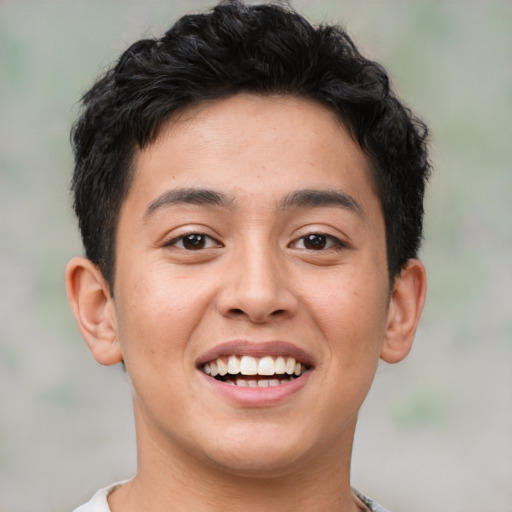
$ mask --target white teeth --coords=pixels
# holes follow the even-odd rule
[[[262,379],[256,380],[239,378],[235,380],[227,380],[226,383],[235,385],[241,387],[273,387],[281,385],[293,381],[293,378],[277,379]]]
[[[285,370],[288,375],[292,375],[293,374],[295,370],[296,362],[294,358],[292,357],[288,357],[286,360],[285,366]]]
[[[219,374],[222,376],[226,375],[228,371],[228,369],[226,364],[220,357],[216,362]]]
[[[240,360],[236,355],[235,357],[234,355],[229,357],[227,366],[227,370],[229,374],[233,375],[237,375],[240,371]]]
[[[241,358],[240,369],[240,373],[243,375],[257,375],[258,371],[258,364],[255,358],[250,356],[244,356]]]
[[[245,355],[241,357],[234,355],[230,355],[226,361],[226,356],[217,358],[216,360],[203,365],[202,369],[204,373],[213,377],[219,376],[234,375],[240,375],[251,376],[255,375],[266,376],[299,376],[307,369],[302,363],[298,362],[292,357],[288,357],[278,356],[279,357],[266,356],[259,358]],[[279,385],[279,379],[260,379],[260,381],[277,381]],[[243,385],[249,381],[245,380]],[[273,386],[278,384],[269,384]]]
[[[286,366],[286,363],[284,357],[280,356],[276,358],[275,365],[275,374],[283,374],[287,371],[285,370]]]
[[[258,375],[269,376],[274,375],[275,371],[275,366],[273,358],[271,356],[267,356],[260,359],[258,365]]]

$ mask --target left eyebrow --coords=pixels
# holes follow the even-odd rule
[[[291,193],[287,195],[279,202],[278,207],[281,209],[304,208],[338,207],[355,213],[365,221],[366,216],[364,211],[360,204],[351,196],[343,192],[335,190],[302,189]]]

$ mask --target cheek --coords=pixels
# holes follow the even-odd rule
[[[315,322],[322,332],[322,337],[326,340],[332,361],[343,367],[345,371],[350,368],[366,364],[372,367],[376,365],[380,352],[380,348],[384,338],[387,313],[387,283],[383,281],[379,272],[367,271],[363,272],[345,269],[339,269],[323,284],[322,289],[309,287],[310,291],[306,299],[311,306],[307,309],[313,313]]]
[[[167,371],[170,366],[177,367],[183,364],[189,341],[200,322],[207,304],[206,290],[198,289],[198,283],[171,275],[168,269],[162,267],[142,273],[123,276],[122,285],[117,293],[116,308],[119,338],[128,370],[151,366],[153,374],[163,368]]]

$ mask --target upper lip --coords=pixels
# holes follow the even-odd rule
[[[315,366],[313,356],[306,351],[289,342],[276,340],[272,341],[261,341],[259,342],[247,340],[235,340],[220,344],[200,355],[196,361],[197,368],[218,358],[233,355],[241,356],[246,355],[254,357],[258,357],[271,356],[276,357],[280,356],[287,357],[292,357],[297,361],[311,367]]]

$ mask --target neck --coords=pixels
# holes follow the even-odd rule
[[[109,504],[112,512],[165,512],[175,511],[202,512],[223,512],[230,507],[242,508],[246,512],[261,512],[271,510],[279,510],[283,512],[355,512],[361,510],[358,501],[353,495],[350,485],[350,467],[351,449],[355,424],[351,427],[350,440],[337,449],[330,450],[325,457],[309,457],[299,462],[295,461],[292,468],[283,467],[277,470],[261,472],[256,470],[232,471],[215,463],[199,458],[171,442],[163,443],[160,433],[150,432],[143,420],[137,420],[138,461],[138,472],[134,479],[117,490],[109,497]]]

